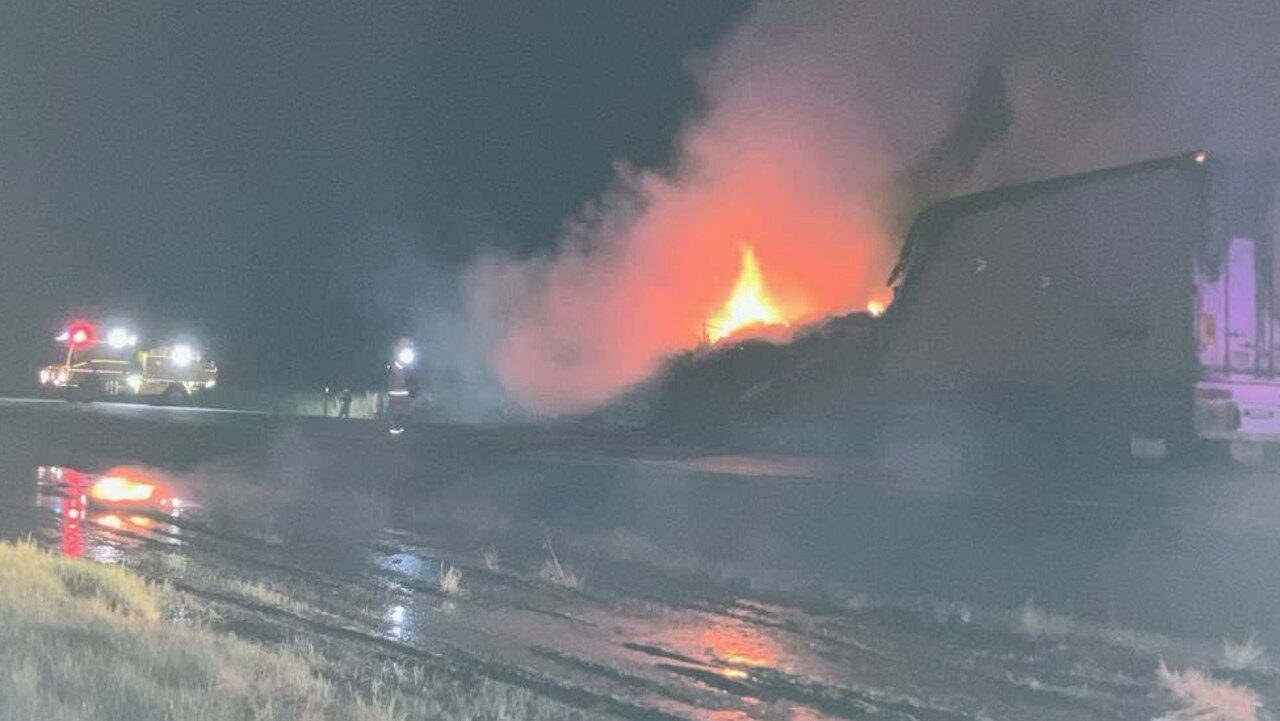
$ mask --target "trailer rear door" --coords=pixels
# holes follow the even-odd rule
[[[1260,353],[1259,317],[1257,303],[1256,250],[1253,240],[1245,238],[1234,238],[1229,245],[1228,259],[1223,286],[1226,294],[1226,340],[1228,371],[1250,374],[1257,372]]]

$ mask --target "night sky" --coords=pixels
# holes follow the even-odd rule
[[[590,0],[537,2],[458,2],[352,3],[176,3],[80,4],[74,10],[44,2],[8,3],[0,36],[0,391],[22,391],[54,353],[51,337],[68,314],[131,318],[155,339],[183,332],[197,338],[222,365],[224,382],[259,387],[356,382],[375,376],[388,342],[412,322],[409,314],[436,303],[447,313],[457,307],[456,275],[485,247],[525,256],[550,250],[563,220],[610,183],[615,159],[653,168],[669,160],[681,126],[700,110],[687,63],[715,42],[747,8],[744,0]]]

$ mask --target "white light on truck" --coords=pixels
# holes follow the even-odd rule
[[[120,349],[130,346],[136,345],[137,339],[136,335],[131,335],[128,331],[123,328],[114,328],[107,334],[107,341],[113,348]]]
[[[181,366],[185,366],[190,364],[194,358],[194,353],[190,346],[184,345],[177,345],[172,350],[171,359],[174,365]]]
[[[139,391],[142,384],[142,377],[138,374],[132,374],[126,377],[126,383],[130,390],[135,393]]]

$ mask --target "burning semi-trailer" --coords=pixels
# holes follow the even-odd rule
[[[752,429],[822,427],[828,437],[948,416],[972,423],[1003,420],[1018,428],[1028,418],[1044,429],[1128,443],[1135,455],[1165,455],[1171,448],[1196,439],[1228,442],[1238,458],[1257,457],[1264,443],[1280,441],[1280,264],[1276,258],[1277,172],[1271,164],[1237,162],[1197,152],[1116,168],[993,190],[937,203],[917,215],[890,281],[895,298],[885,313],[858,313],[797,334],[797,340],[783,347],[738,342],[672,362],[658,394],[657,426]]]

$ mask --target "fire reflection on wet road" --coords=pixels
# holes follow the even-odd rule
[[[34,504],[52,514],[60,552],[70,557],[87,557],[100,562],[119,563],[123,551],[149,541],[171,544],[182,544],[181,529],[169,521],[181,518],[187,510],[186,505],[153,471],[133,468],[114,468],[100,475],[94,475],[72,468],[57,466],[38,466],[35,473],[37,488]]]

